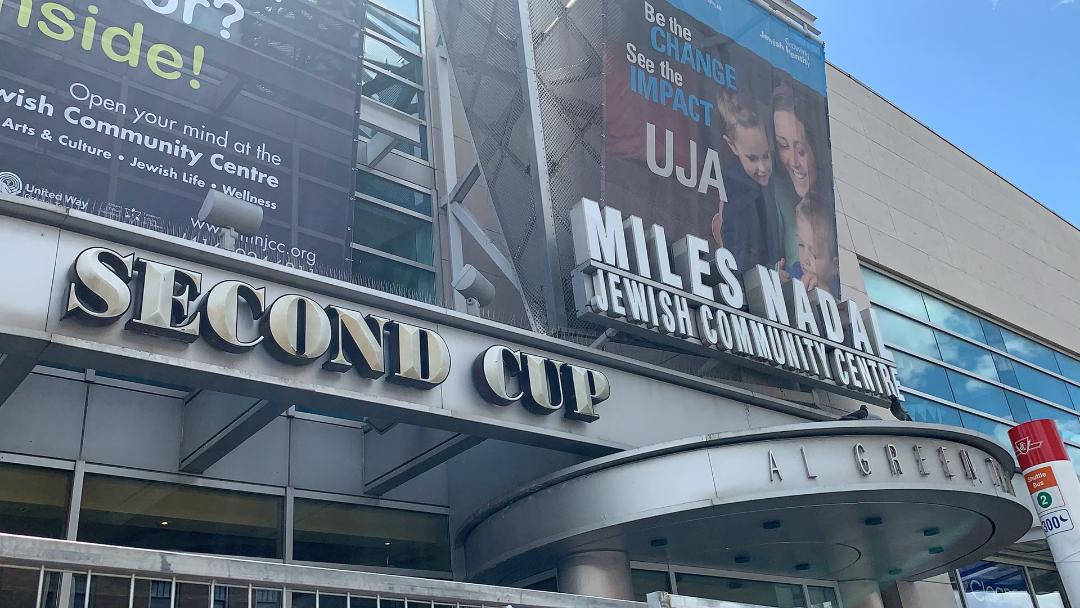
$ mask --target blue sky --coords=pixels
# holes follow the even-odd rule
[[[796,0],[817,16],[828,60],[861,81],[1076,226],[1080,226],[1080,0]]]

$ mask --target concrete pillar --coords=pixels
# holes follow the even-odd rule
[[[560,592],[581,595],[614,599],[634,600],[629,559],[627,552],[616,550],[596,550],[572,554],[561,560],[557,567],[557,579]]]
[[[846,608],[885,608],[877,581],[865,580],[841,581],[838,586],[842,604]]]

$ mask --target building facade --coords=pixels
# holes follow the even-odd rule
[[[679,0],[633,3],[635,13],[616,2],[383,0],[275,3],[114,0],[87,6],[0,0],[0,259],[0,606],[15,608],[244,608],[637,607],[643,603],[817,608],[1070,605],[1004,432],[1038,417],[1054,419],[1080,467],[1080,338],[1070,253],[1080,245],[1075,228],[844,72],[824,62],[813,17],[791,2],[719,1],[748,26],[740,33]],[[651,135],[717,127],[684,155],[666,141],[669,190],[655,188],[664,161],[619,156],[645,136],[619,130],[639,117],[635,95],[682,118],[644,111]],[[741,200],[759,200],[762,238],[753,245]],[[783,112],[799,118],[798,143],[787,141]],[[790,227],[788,240],[769,241],[769,221]],[[769,98],[771,113],[742,98],[750,90]],[[759,154],[746,152],[756,131],[765,135]],[[668,202],[701,206],[701,219]]]

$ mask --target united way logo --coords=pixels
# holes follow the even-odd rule
[[[1039,441],[1035,441],[1030,437],[1024,437],[1014,443],[1017,455],[1026,455],[1042,446],[1043,442]]]
[[[22,181],[18,175],[10,172],[0,172],[0,194],[17,195],[21,194],[24,186]]]

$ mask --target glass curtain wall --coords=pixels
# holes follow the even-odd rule
[[[867,291],[876,311],[885,343],[894,353],[905,398],[905,407],[915,420],[959,426],[987,434],[1008,448],[1008,427],[1036,418],[1049,418],[1057,423],[1075,464],[1080,465],[1080,359],[1045,345],[877,271],[863,267],[862,272]]]

